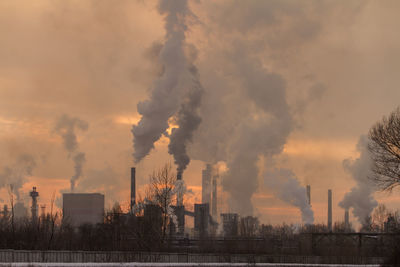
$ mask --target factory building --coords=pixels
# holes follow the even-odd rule
[[[209,227],[209,218],[210,214],[209,205],[208,203],[204,204],[195,204],[194,207],[194,227],[197,234],[201,237],[207,236],[208,235]]]
[[[234,213],[222,213],[221,215],[223,230],[223,236],[228,238],[237,237],[238,235],[238,228],[239,218],[238,214]]]
[[[103,222],[104,210],[104,195],[99,193],[63,193],[63,212],[64,218],[74,226],[76,227],[86,223],[93,224],[99,223]]]
[[[161,234],[162,226],[162,209],[158,205],[148,204],[144,206],[144,220],[145,226],[150,226],[153,228],[151,229],[146,229],[149,231],[154,234]]]

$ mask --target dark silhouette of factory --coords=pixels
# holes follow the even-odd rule
[[[218,172],[214,171],[210,164],[206,164],[205,168],[202,172],[202,182],[201,203],[195,203],[191,211],[183,205],[183,193],[178,191],[176,203],[170,206],[173,212],[175,219],[169,221],[168,232],[169,236],[182,237],[199,237],[222,236],[226,238],[233,238],[239,235],[244,236],[253,236],[259,224],[258,218],[250,216],[242,217],[236,213],[218,213],[218,194],[217,185],[219,177]],[[62,194],[63,212],[63,219],[73,227],[77,227],[84,224],[91,224],[104,223],[105,207],[105,195],[98,193],[80,193],[72,192]],[[130,209],[128,213],[122,215],[128,218],[134,217],[142,223],[155,226],[157,231],[161,231],[163,217],[163,212],[160,206],[153,204],[136,203],[136,169],[132,166],[130,174],[131,187],[130,190]],[[29,195],[32,199],[31,216],[33,222],[37,222],[39,208],[37,200],[39,193],[35,186]],[[27,217],[28,211],[22,202],[18,202],[14,204],[13,210],[15,218],[22,217]],[[332,231],[332,190],[328,189],[328,206],[327,223],[328,231]],[[189,231],[185,225],[185,216],[194,218],[194,224],[193,231]],[[311,206],[311,186],[306,185],[307,203]],[[344,222],[346,226],[350,226],[349,217],[349,211],[345,209]],[[10,213],[6,205],[1,213],[6,214]],[[182,174],[177,174],[177,181],[182,180]],[[41,205],[43,215],[45,212],[45,206]],[[142,212],[137,212],[139,205]]]
[[[194,224],[193,235],[197,237],[205,237],[217,234],[218,226],[218,210],[217,187],[218,173],[213,173],[211,165],[207,164],[205,169],[202,172],[202,203],[198,203],[194,204],[193,211],[187,210],[183,204],[183,196],[181,192],[177,192],[177,201],[171,207],[176,218],[175,222],[171,221],[169,227],[169,235],[185,237],[185,216],[194,217]],[[87,223],[92,224],[101,223],[104,215],[104,195],[97,193],[63,193],[63,217],[73,226],[78,226]],[[221,213],[222,235],[231,237],[237,235],[238,231],[239,215],[234,213]],[[148,222],[161,228],[162,214],[162,209],[158,206],[154,204],[145,204],[143,208],[143,218],[138,218],[144,222]],[[133,166],[131,169],[130,212],[125,216],[135,216],[136,200],[136,170]],[[177,174],[177,180],[182,180],[181,174]]]

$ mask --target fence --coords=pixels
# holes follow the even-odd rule
[[[62,262],[66,263],[83,262],[155,262],[178,263],[270,263],[292,263],[315,264],[382,264],[385,258],[373,257],[364,257],[356,256],[352,257],[334,256],[319,256],[271,255],[236,254],[205,254],[183,253],[144,252],[127,252],[129,251],[119,252],[114,251],[112,252],[106,251],[102,252],[84,251],[39,251],[17,250],[0,250],[0,262]]]

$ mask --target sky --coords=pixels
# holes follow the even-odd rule
[[[138,103],[149,100],[161,76],[179,63],[177,58],[161,59],[171,37],[168,33],[168,16],[176,11],[183,23],[182,29],[170,28],[185,34],[182,43],[184,63],[196,69],[195,79],[201,86],[201,102],[194,112],[201,120],[185,145],[190,162],[182,175],[189,190],[184,201],[193,210],[192,203],[201,201],[201,171],[208,162],[220,168],[219,193],[219,211],[248,213],[259,217],[261,223],[302,223],[301,197],[292,199],[289,194],[297,195],[305,185],[310,184],[314,223],[325,223],[327,215],[327,189],[333,189],[333,217],[335,221],[343,221],[344,209],[338,205],[357,182],[347,164],[359,158],[361,151],[357,146],[361,136],[366,135],[371,126],[398,106],[400,77],[400,38],[397,33],[400,23],[398,1],[317,0],[313,1],[258,0],[177,1],[177,6],[164,6],[157,1],[105,0],[89,1],[5,0],[0,2],[0,196],[1,204],[10,203],[6,183],[20,183],[21,200],[30,206],[28,193],[34,185],[40,193],[39,204],[50,207],[53,193],[56,199],[54,205],[60,205],[60,192],[68,191],[75,171],[73,157],[77,151],[86,154],[81,177],[77,181],[76,191],[105,193],[107,209],[117,202],[128,208],[129,199],[130,167],[136,166],[139,191],[142,195],[150,173],[168,163],[175,164],[168,147],[171,136],[161,135],[147,156],[134,163],[132,125],[138,125],[142,115],[138,110]],[[75,129],[77,147],[74,151],[66,149],[62,136],[56,129],[57,122],[64,114],[88,123],[87,129]],[[394,210],[400,207],[400,190],[390,194],[372,191],[374,198]],[[180,122],[175,112],[168,121],[168,132]],[[7,169],[18,170],[19,174],[3,180]],[[190,73],[176,74],[191,86]],[[183,96],[177,95],[176,109],[185,101]],[[26,154],[34,158],[34,165],[26,163]],[[188,8],[183,11],[176,8],[183,3]],[[293,184],[294,191],[286,191],[288,184]],[[357,218],[351,213],[351,220],[356,224]]]

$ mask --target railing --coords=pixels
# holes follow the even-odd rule
[[[39,251],[17,250],[0,250],[0,262],[62,262],[66,263],[71,262],[129,262],[157,262],[180,263],[203,263],[207,262],[218,263],[290,263],[317,264],[382,264],[385,259],[377,257],[364,257],[356,256],[352,257],[344,256],[307,256],[285,255],[264,255],[242,254],[204,254],[182,253],[147,252],[107,251],[103,252],[97,251]]]

